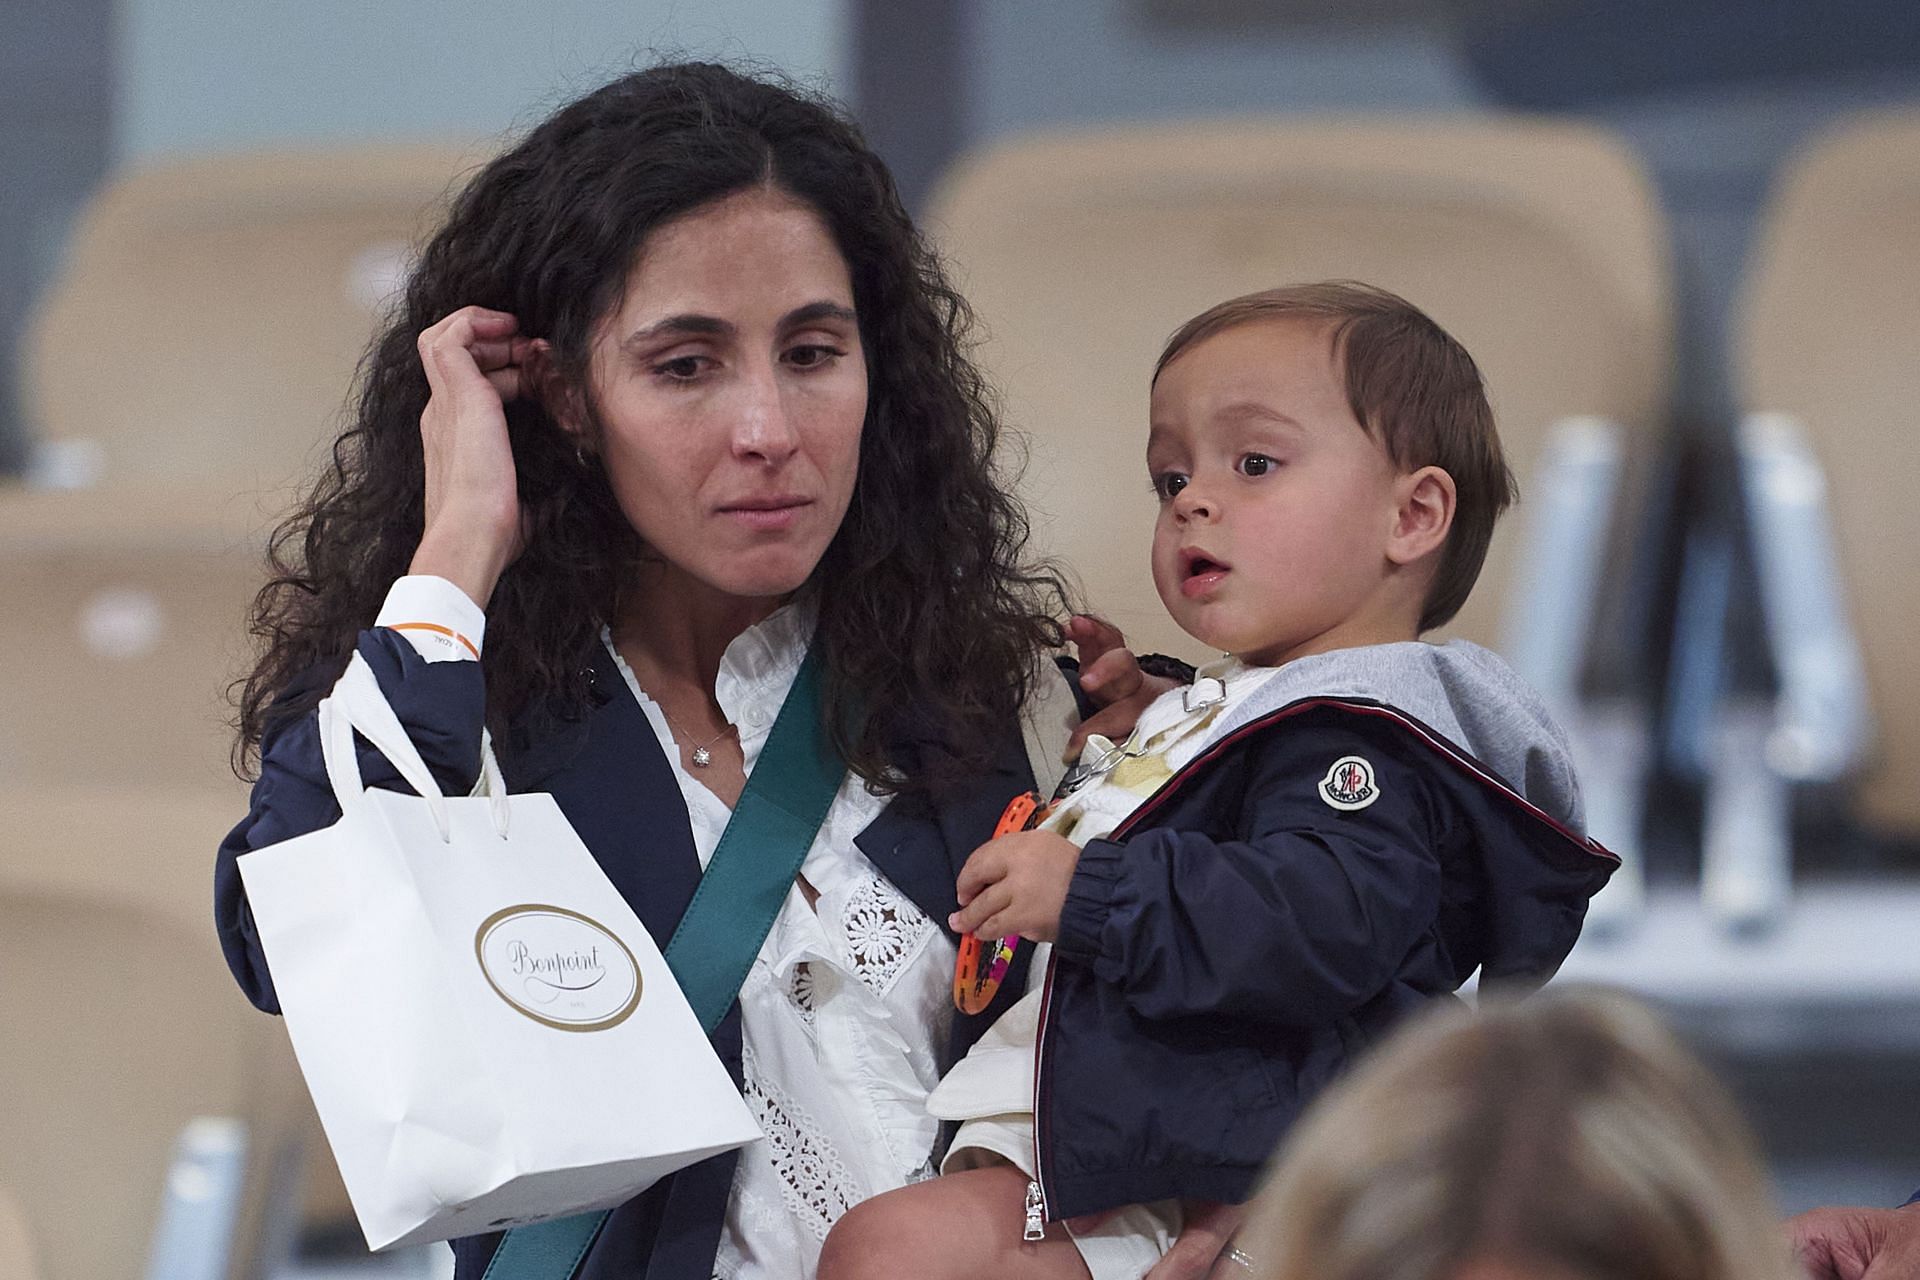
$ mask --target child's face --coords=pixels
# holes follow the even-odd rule
[[[1310,653],[1399,637],[1382,633],[1381,587],[1392,567],[1385,551],[1398,519],[1397,471],[1383,448],[1362,428],[1350,409],[1325,324],[1275,318],[1234,326],[1187,349],[1162,371],[1153,390],[1147,461],[1160,504],[1152,555],[1155,586],[1174,620],[1197,640],[1261,665],[1274,665]]]

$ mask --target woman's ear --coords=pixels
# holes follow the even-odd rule
[[[581,394],[561,372],[555,359],[550,342],[545,339],[532,339],[523,361],[523,386],[544,408],[557,425],[583,450],[593,447],[587,428],[588,417],[581,401]]]
[[[1400,566],[1412,565],[1442,547],[1447,539],[1455,512],[1457,496],[1455,482],[1448,472],[1438,466],[1428,465],[1401,477],[1395,482],[1396,522],[1386,549],[1387,559]]]

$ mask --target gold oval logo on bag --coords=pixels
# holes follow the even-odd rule
[[[631,951],[610,931],[585,915],[555,905],[523,904],[499,910],[482,922],[474,943],[480,968],[495,992],[514,1009],[542,1025],[565,1031],[597,1031],[619,1025],[639,1006],[642,985],[639,966]]]

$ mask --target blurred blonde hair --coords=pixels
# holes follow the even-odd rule
[[[1797,1280],[1755,1144],[1727,1092],[1646,1007],[1617,994],[1589,991],[1438,1012],[1409,1026],[1321,1100],[1290,1136],[1239,1240],[1263,1280],[1460,1280],[1470,1275],[1508,1274],[1555,1280]]]

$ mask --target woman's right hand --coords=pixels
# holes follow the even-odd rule
[[[1079,686],[1099,709],[1073,729],[1063,758],[1068,762],[1077,760],[1088,737],[1096,732],[1118,743],[1127,739],[1143,711],[1162,693],[1181,686],[1176,680],[1144,673],[1135,654],[1127,648],[1123,634],[1111,624],[1092,615],[1075,615],[1066,624],[1066,637],[1075,647],[1079,663]]]
[[[524,537],[504,404],[531,390],[526,360],[536,343],[518,333],[518,319],[504,312],[469,306],[452,313],[420,334],[417,346],[432,393],[420,419],[425,468],[424,531],[409,572],[448,578],[484,609],[500,576],[520,551]]]

